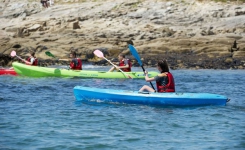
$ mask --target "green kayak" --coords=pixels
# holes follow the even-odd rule
[[[123,72],[125,73],[119,72],[113,72],[101,71],[81,70],[71,70],[55,68],[42,67],[36,66],[31,66],[16,62],[15,61],[12,65],[17,74],[19,75],[31,77],[72,77],[91,78],[136,78],[144,78],[144,73],[142,72]],[[149,77],[153,77],[157,75],[159,73],[155,72],[148,72]]]

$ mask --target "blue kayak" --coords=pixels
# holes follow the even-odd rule
[[[148,92],[140,93],[137,91],[120,90],[106,89],[93,88],[89,87],[75,86],[73,90],[76,100],[80,101],[84,101],[113,102],[118,103],[139,104],[149,105],[170,106],[192,106],[213,105],[224,105],[228,102],[228,98],[225,96],[216,94],[204,93],[154,93]]]

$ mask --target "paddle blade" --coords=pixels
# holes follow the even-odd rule
[[[133,77],[131,77],[131,76],[127,74],[128,78],[133,79]]]
[[[47,51],[44,53],[48,56],[55,58],[55,57],[51,52]]]
[[[14,51],[12,51],[10,55],[13,57],[17,56],[16,55],[16,52]]]
[[[95,50],[93,53],[94,53],[94,55],[98,56],[96,57],[104,58],[104,57],[103,53],[99,50]]]
[[[137,51],[134,47],[135,46],[133,46],[130,44],[129,43],[128,47],[130,51],[135,58],[138,62],[140,65],[141,67],[143,64]]]

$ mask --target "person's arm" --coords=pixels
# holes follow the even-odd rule
[[[27,61],[23,61],[27,64],[30,65],[32,65],[32,63]]]
[[[124,66],[119,66],[117,67],[121,69],[122,68],[129,68],[129,65],[128,64]]]
[[[71,59],[57,59],[60,61],[71,61]]]
[[[129,68],[129,65],[127,60],[124,60],[124,62],[125,66],[118,66],[116,67],[121,69],[124,68]]]
[[[22,59],[21,60],[25,63],[29,65],[32,65],[35,60],[36,59],[32,58],[31,57],[30,62],[26,60]]]
[[[154,77],[150,78],[148,77],[148,73],[149,72],[145,71],[145,80],[148,82],[155,81],[155,78]]]
[[[20,59],[25,63],[31,65],[30,62],[27,61],[23,59]]]

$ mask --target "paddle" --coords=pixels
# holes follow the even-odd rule
[[[56,58],[51,52],[47,51],[45,53],[46,55],[51,57]]]
[[[118,67],[115,65],[110,61],[104,57],[103,53],[99,50],[96,50],[93,52],[97,57],[102,58],[106,60],[116,68]],[[132,77],[124,72],[119,68],[117,69],[120,71],[126,76],[131,79],[132,79]]]
[[[15,57],[15,56],[25,62],[25,60],[20,57],[18,55],[17,56],[15,51],[12,51],[10,55],[13,57]]]
[[[132,54],[136,59],[141,67],[142,67],[143,71],[144,73],[145,71],[145,70],[143,66],[143,64],[137,51],[134,47],[133,45],[129,44],[128,45],[129,49]],[[156,91],[152,83],[150,82],[151,85],[154,90]]]
[[[49,51],[46,51],[45,54],[50,57],[55,58],[59,61],[59,60],[63,60],[58,58]],[[70,70],[70,67],[68,65],[68,70]]]

